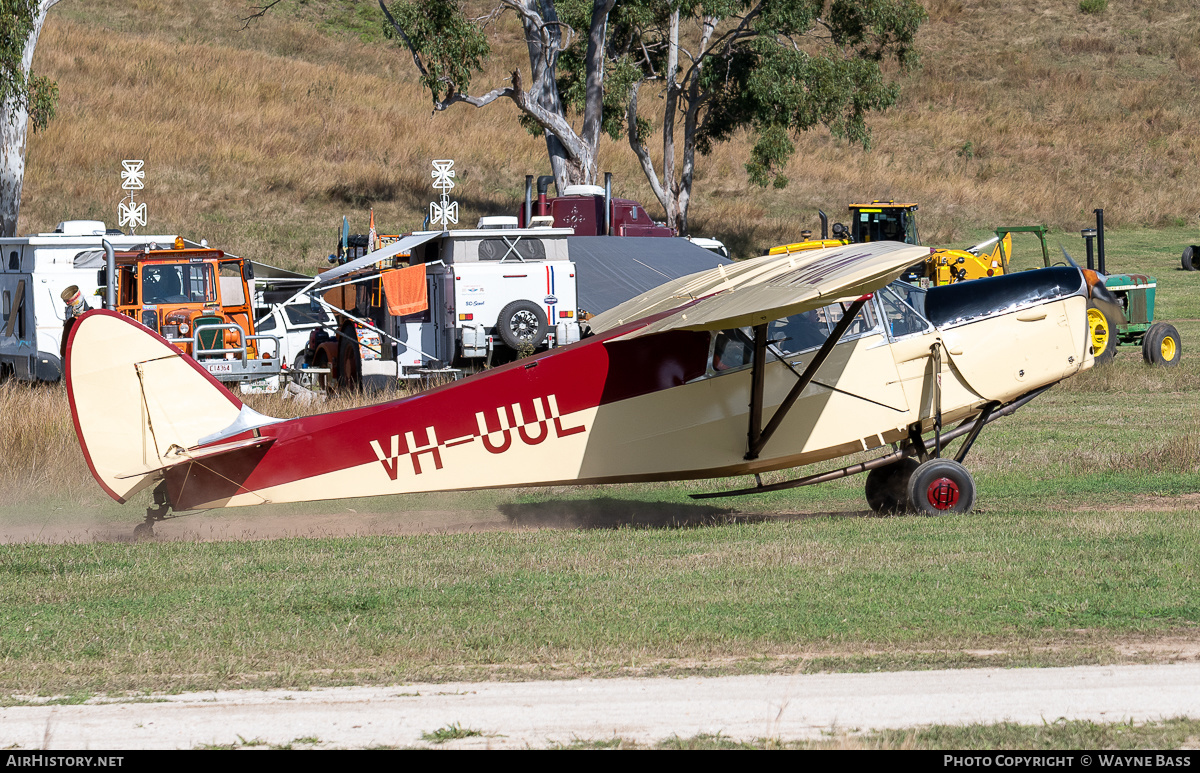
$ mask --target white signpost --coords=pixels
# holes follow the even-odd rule
[[[443,230],[447,229],[450,223],[458,224],[458,203],[449,201],[449,191],[456,186],[453,179],[456,175],[453,169],[454,160],[434,160],[432,174],[433,180],[433,187],[441,191],[441,202],[431,202],[429,213],[430,223],[434,225],[441,224]]]
[[[121,173],[122,181],[122,189],[128,191],[126,198],[119,203],[119,226],[124,227],[128,226],[132,235],[136,227],[145,227],[147,220],[145,203],[135,203],[134,198],[135,191],[144,189],[144,160],[122,160],[123,169]]]

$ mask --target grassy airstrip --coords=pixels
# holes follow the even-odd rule
[[[1197,181],[1197,4],[1151,0],[1085,16],[1073,0],[1044,3],[1037,13],[1013,14],[1009,3],[928,0],[923,70],[904,76],[902,103],[872,120],[876,149],[868,155],[815,131],[799,139],[786,190],[752,188],[743,175],[745,136],[702,160],[692,221],[697,233],[720,236],[744,257],[814,226],[817,206],[839,219],[850,199],[893,196],[919,201],[926,242],[956,247],[982,240],[990,226],[1045,222],[1079,261],[1092,207],[1107,208],[1109,267],[1159,277],[1159,315],[1182,333],[1185,359],[1173,372],[1146,369],[1136,351],[1123,351],[1111,368],[1075,378],[984,433],[968,460],[981,492],[975,514],[942,518],[874,517],[864,506],[860,478],[761,497],[696,504],[686,494],[747,481],[462,493],[320,503],[207,514],[245,528],[239,541],[124,542],[147,502],[116,506],[104,497],[84,470],[61,389],[0,384],[0,531],[23,535],[0,550],[0,703],[79,702],[98,694],[153,701],[144,693],[195,689],[644,674],[795,672],[1193,660],[1200,656],[1200,275],[1177,269],[1182,246],[1200,242],[1193,204]],[[151,223],[265,261],[310,270],[320,265],[343,213],[362,231],[371,206],[385,228],[413,228],[427,205],[429,159],[458,158],[465,221],[517,207],[524,174],[545,172],[542,141],[513,132],[503,112],[451,112],[431,118],[408,62],[379,37],[377,22],[351,17],[371,4],[292,2],[245,35],[219,0],[76,0],[54,8],[37,51],[39,65],[63,90],[58,120],[31,140],[20,231],[48,230],[65,217],[115,218],[119,159],[146,158]],[[1195,745],[1195,720],[1136,726],[1051,722],[1043,727],[928,728],[829,741],[858,748],[1126,748]],[[366,513],[399,524],[430,511],[455,512],[488,528],[472,533],[262,539],[253,518],[322,518]],[[651,204],[647,185],[621,142],[600,148],[623,193]],[[664,740],[667,747],[728,747],[729,738]],[[300,409],[264,398],[255,407],[280,416]],[[497,56],[484,83],[500,83],[510,64]],[[1032,243],[1017,237],[1021,266],[1034,265]],[[37,536],[42,527],[72,536],[53,545]],[[519,35],[511,34],[501,50],[521,52]]]
[[[1080,375],[984,433],[969,459],[981,492],[975,514],[940,518],[876,517],[864,508],[860,478],[738,501],[696,504],[686,494],[742,481],[472,492],[278,506],[209,515],[253,521],[253,516],[375,513],[401,522],[409,511],[448,510],[503,518],[509,528],[475,533],[256,540],[252,525],[240,541],[94,542],[81,525],[78,542],[0,546],[0,692],[16,703],[41,694],[77,700],[101,693],[481,678],[514,679],[591,675],[794,672],[1002,665],[1035,666],[1195,659],[1200,607],[1200,415],[1195,402],[1200,381],[1200,276],[1175,269],[1181,232],[1110,232],[1110,266],[1159,276],[1163,311],[1182,331],[1183,363],[1170,372],[1143,367],[1140,352],[1122,351],[1111,368]],[[38,451],[28,433],[4,454],[42,453],[47,481],[15,503],[0,504],[0,525],[138,522],[143,504],[107,505],[79,467],[68,424]],[[62,400],[61,390],[44,389],[38,399]]]

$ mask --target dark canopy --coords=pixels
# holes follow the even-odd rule
[[[599,236],[595,237],[567,237],[569,254],[577,269],[578,304],[580,308],[592,314],[599,314],[662,284],[666,281],[734,262],[680,238]]]

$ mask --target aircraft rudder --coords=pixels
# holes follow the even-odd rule
[[[228,427],[237,417],[243,404],[196,362],[168,341],[132,319],[108,310],[93,310],[80,317],[70,331],[65,350],[65,377],[73,423],[86,461],[95,479],[114,500],[121,502],[160,479],[162,467],[174,461],[167,455],[175,448],[191,448],[202,438]]]

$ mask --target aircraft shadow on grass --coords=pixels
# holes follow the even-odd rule
[[[567,528],[593,530],[627,528],[652,529],[677,529],[771,522],[807,520],[822,517],[877,517],[872,511],[767,514],[759,513],[740,513],[732,509],[700,504],[626,500],[605,497],[585,500],[560,500],[526,503],[502,503],[498,508],[514,526],[533,528]]]

